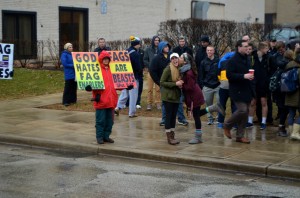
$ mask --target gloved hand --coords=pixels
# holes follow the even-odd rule
[[[134,88],[134,86],[132,85],[130,85],[125,89],[130,90]]]
[[[14,70],[13,70],[9,73],[10,77],[12,77],[14,76]]]
[[[92,98],[91,101],[99,102],[100,100],[100,96],[102,96],[98,93],[99,94],[96,94],[95,98]]]
[[[89,92],[92,91],[92,87],[89,85],[88,84],[85,88],[85,90]]]

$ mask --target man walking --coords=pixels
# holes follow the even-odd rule
[[[154,102],[156,105],[157,109],[161,110],[160,86],[155,83],[154,82],[149,72],[150,64],[152,60],[158,53],[158,45],[160,41],[160,38],[157,36],[153,36],[152,41],[150,46],[146,48],[144,55],[143,60],[145,66],[145,70],[147,74],[147,83],[148,87],[147,94],[147,109],[148,111],[152,109],[153,103],[153,95],[155,95],[154,98]]]
[[[235,105],[237,109],[232,115],[231,117],[224,122],[224,135],[230,139],[231,139],[231,135],[230,131],[234,124],[237,124],[236,142],[245,143],[249,144],[251,142],[246,138],[244,136],[245,128],[247,121],[249,111],[249,107],[251,100],[255,97],[255,93],[253,89],[252,82],[255,76],[251,73],[249,73],[250,66],[249,61],[247,55],[248,46],[248,42],[242,40],[238,40],[236,46],[236,52],[234,56],[227,63],[231,66],[227,68],[226,74],[229,81],[229,94]]]
[[[125,105],[128,99],[130,98],[129,103],[129,118],[132,118],[137,117],[136,112],[136,106],[138,94],[138,89],[139,85],[138,76],[141,70],[140,55],[138,51],[141,45],[140,44],[140,39],[137,37],[131,36],[130,38],[131,44],[131,48],[130,46],[127,50],[129,55],[135,79],[136,79],[136,87],[134,88],[133,89],[130,85],[127,89],[123,89],[119,97],[118,103],[116,108],[115,109],[115,114],[119,116],[119,110],[122,109]]]
[[[216,95],[217,102],[219,102],[219,87],[220,83],[218,77],[219,70],[218,68],[219,58],[214,55],[215,51],[214,47],[210,45],[206,47],[206,51],[207,55],[201,63],[200,68],[199,78],[200,80],[200,87],[202,88],[205,99],[206,105],[207,107],[212,105],[213,104],[214,96]],[[208,120],[208,125],[212,125],[214,123],[214,119],[213,114],[209,113],[207,114]]]

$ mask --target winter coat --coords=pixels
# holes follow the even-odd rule
[[[219,58],[215,57],[212,60],[207,57],[201,62],[200,69],[199,78],[198,82],[201,87],[201,88],[205,86],[213,89],[219,86],[220,84],[218,77],[219,70],[218,67]]]
[[[164,70],[170,62],[170,57],[169,59],[170,53],[166,58],[163,53],[163,48],[168,45],[169,45],[167,42],[163,41],[161,42],[160,42],[158,46],[158,50],[159,54],[152,59],[154,60],[151,61],[149,70],[151,77],[155,83],[155,84],[160,85],[160,81],[162,74]]]
[[[286,106],[300,108],[300,93],[299,88],[296,92],[292,93],[286,94],[285,99],[285,104]],[[289,62],[286,66],[285,70],[289,69],[287,68],[298,67],[296,66],[300,67],[300,64],[300,63],[299,63],[295,61],[290,61],[292,62]],[[300,82],[300,68],[298,70],[298,74],[299,84]]]
[[[184,82],[182,89],[183,94],[184,96],[185,102],[188,108],[192,110],[192,108],[191,108],[193,105],[193,108],[199,107],[205,103],[205,102],[202,90],[201,89],[197,82],[197,77],[194,73],[192,69],[190,69],[182,73],[182,79]],[[183,67],[181,69],[185,67],[183,65]]]
[[[100,101],[98,102],[94,101],[94,108],[97,109],[115,108],[117,105],[118,100],[118,96],[116,91],[114,87],[114,84],[111,72],[109,67],[105,67],[105,66],[103,63],[103,59],[106,57],[110,57],[109,53],[105,51],[102,51],[99,56],[98,58],[100,65],[104,82],[105,89],[101,90],[92,90],[93,98],[96,98],[96,94],[100,94]]]
[[[143,60],[145,67],[145,68],[149,68],[150,66],[150,64],[152,60],[158,53],[158,47],[155,47],[154,42],[155,39],[159,37],[158,36],[154,36],[152,39],[151,46],[147,47],[145,50]]]
[[[75,79],[75,72],[74,65],[71,52],[70,52],[66,50],[64,50],[61,55],[61,62],[63,66],[64,70],[64,76],[65,80]]]
[[[160,80],[161,90],[161,97],[162,101],[164,101],[174,103],[180,103],[181,90],[180,89],[176,84],[176,82],[172,81],[171,71],[170,66],[167,66],[164,70]]]
[[[250,68],[250,64],[248,62],[249,60],[247,56],[236,52],[234,56],[230,59],[229,60],[227,65],[228,65],[226,72],[227,77],[229,81],[229,94],[232,100],[238,102],[250,103],[253,97],[254,99],[255,97],[255,92],[253,88],[252,83],[249,79],[244,79],[244,74],[248,73]]]
[[[100,48],[100,47],[95,48],[94,52],[98,52],[98,57],[102,51],[111,51],[111,48],[106,46],[104,48]]]
[[[235,52],[229,52],[225,54],[220,60],[218,64],[219,74],[218,79],[219,77],[220,84],[220,88],[229,90],[229,84],[226,74],[227,64],[230,58],[234,56]]]
[[[138,79],[140,73],[142,69],[141,62],[140,62],[141,60],[140,55],[137,50],[138,49],[135,49],[132,45],[131,47],[127,49],[128,53],[129,54],[132,67],[135,78]]]
[[[253,66],[254,72],[254,79],[256,91],[257,95],[262,96],[266,96],[269,91],[269,80],[268,69],[269,71],[268,64],[268,60],[267,55],[263,55],[262,58],[262,60],[260,61],[256,50],[253,53],[253,58],[254,62]]]
[[[174,48],[173,51],[174,53],[178,53],[179,57],[180,56],[184,53],[187,53],[193,57],[193,53],[192,49],[191,49],[187,46],[182,47],[178,46]]]

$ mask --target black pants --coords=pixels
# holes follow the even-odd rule
[[[63,97],[62,103],[63,105],[67,104],[76,103],[77,101],[77,81],[76,83],[75,79],[68,79],[70,80],[65,80],[65,83]]]
[[[201,129],[202,126],[201,123],[200,117],[206,114],[207,114],[207,113],[206,109],[200,109],[200,107],[195,107],[197,108],[193,108],[193,116],[195,123],[195,128],[197,129]]]
[[[176,117],[178,109],[179,103],[174,103],[163,101],[163,102],[165,106],[166,113],[165,128],[166,130],[173,129],[175,128],[176,122]]]

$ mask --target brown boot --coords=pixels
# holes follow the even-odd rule
[[[224,128],[224,134],[227,138],[232,139],[230,129]]]
[[[171,145],[176,145],[177,143],[172,137],[172,136],[171,132],[166,132],[167,138],[168,143]]]
[[[175,132],[173,131],[170,132],[172,136],[172,139],[177,143],[175,144],[179,144],[181,142],[175,139]]]

